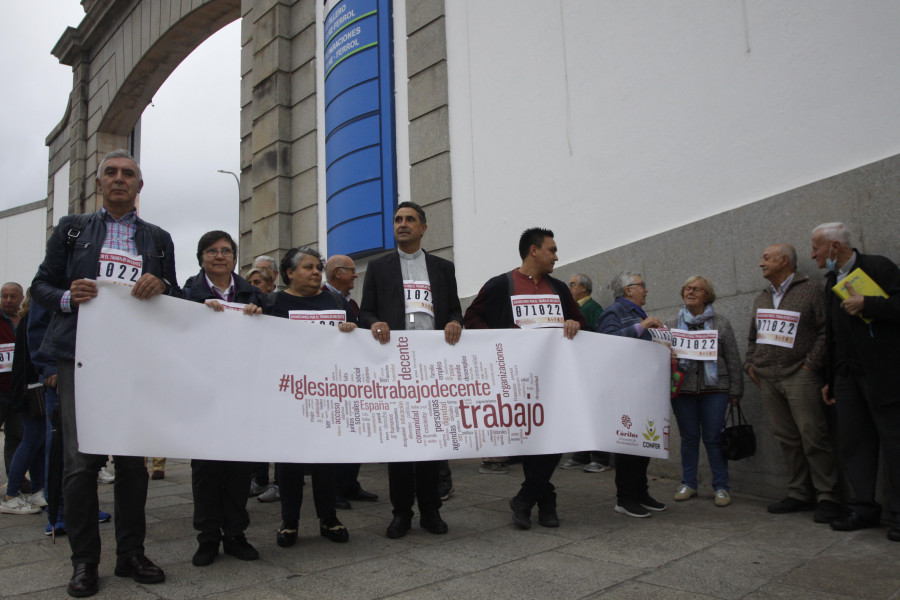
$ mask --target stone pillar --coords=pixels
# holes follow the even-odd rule
[[[426,208],[430,228],[423,241],[426,249],[452,260],[453,233],[451,191],[450,150],[447,79],[447,59],[444,0],[406,0],[409,122],[410,190],[411,199]]]
[[[242,267],[250,265],[255,256],[266,253],[279,259],[287,249],[297,245],[317,243],[317,179],[315,44],[315,0],[244,0],[242,14],[241,170],[242,174],[240,225]]]

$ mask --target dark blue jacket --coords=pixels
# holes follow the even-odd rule
[[[208,299],[220,299],[209,287],[205,273],[202,269],[199,273],[186,281],[183,290],[185,299],[200,303],[204,303]],[[233,274],[235,288],[234,303],[253,304],[264,309],[266,305],[266,295],[239,275]]]
[[[74,243],[68,244],[69,233],[77,219],[82,219],[82,215],[69,215],[62,218],[48,240],[45,257],[32,283],[31,291],[34,300],[54,313],[40,349],[46,355],[59,359],[74,360],[77,319],[77,307],[70,313],[63,313],[60,308],[60,300],[73,281],[80,279],[96,279],[100,252],[106,236],[106,225],[103,221],[100,210],[89,216]],[[155,275],[166,283],[165,294],[177,297],[184,297],[177,283],[174,254],[174,246],[170,235],[163,230],[137,218],[134,240],[138,252],[143,258],[143,272]]]
[[[598,320],[597,331],[605,334],[649,340],[652,338],[646,329],[641,336],[637,336],[637,331],[634,325],[640,323],[646,317],[641,315],[640,309],[634,304],[628,301],[622,301],[618,299],[603,312]]]

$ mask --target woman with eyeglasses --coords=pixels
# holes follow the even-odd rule
[[[618,274],[610,284],[615,300],[600,316],[597,326],[598,333],[641,339],[651,341],[649,329],[663,327],[662,321],[656,317],[647,314],[643,309],[648,293],[647,286],[640,274],[626,271]],[[617,499],[615,509],[617,513],[636,518],[648,518],[652,512],[666,511],[667,506],[649,495],[647,474],[650,458],[618,453],[614,455],[616,467],[615,476]]]
[[[695,274],[686,280],[680,290],[684,304],[676,318],[665,323],[670,329],[717,332],[715,338],[715,360],[678,359],[678,368],[683,374],[682,386],[672,403],[681,438],[682,483],[673,497],[677,501],[685,501],[697,495],[698,482],[699,445],[701,438],[705,446],[711,471],[715,506],[724,507],[730,504],[728,464],[720,446],[720,436],[729,403],[739,405],[743,391],[742,363],[732,327],[727,319],[714,311],[713,306],[716,296],[712,283],[704,277]]]
[[[194,566],[206,566],[212,564],[218,555],[220,541],[224,552],[242,560],[254,560],[259,558],[258,552],[247,540],[244,533],[249,524],[249,515],[246,508],[249,492],[248,485],[252,464],[243,462],[193,459],[191,463],[194,506],[193,526],[198,532],[198,548],[192,559]],[[200,238],[197,250],[197,258],[201,268],[200,272],[185,283],[183,290],[186,299],[204,304],[216,312],[239,311],[246,315],[260,315],[266,302],[262,292],[234,272],[236,262],[237,244],[226,231],[210,231]]]
[[[323,258],[316,250],[308,247],[293,248],[285,254],[279,266],[282,279],[287,288],[274,294],[265,314],[305,323],[300,326],[330,325],[345,333],[351,332],[357,328],[358,321],[347,300],[338,293],[323,288],[322,277],[325,265]],[[299,516],[303,497],[304,471],[311,474],[314,505],[319,522],[320,535],[334,542],[343,543],[349,541],[349,533],[337,517],[335,506],[336,498],[336,472],[334,464],[276,463],[276,478],[279,482],[282,522],[276,536],[276,543],[281,547],[292,547],[298,538]]]

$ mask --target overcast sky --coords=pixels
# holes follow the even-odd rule
[[[221,169],[239,173],[240,38],[238,21],[219,31],[190,55],[162,86],[142,116],[141,162],[145,183],[141,196],[141,217],[168,229],[175,241],[179,283],[199,270],[195,257],[197,240],[204,232],[214,229],[226,230],[238,239],[238,188],[232,176],[215,172]],[[0,210],[41,200],[47,196],[48,150],[44,140],[63,117],[72,84],[72,68],[61,64],[49,53],[68,26],[77,27],[84,15],[79,0],[40,0],[40,18],[32,2],[4,2],[4,16],[0,31],[0,55],[7,90],[0,96],[0,180],[4,181]]]

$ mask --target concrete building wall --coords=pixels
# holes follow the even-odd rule
[[[44,238],[41,234],[44,228],[47,210],[47,201],[39,201],[5,210],[0,213],[0,284],[10,281],[19,282],[25,289],[29,286],[44,256]]]
[[[462,0],[445,5],[455,255],[461,293],[470,294],[497,269],[516,262],[515,243],[520,231],[537,223],[557,231],[563,263],[583,259],[900,153],[900,114],[896,107],[900,74],[886,59],[900,54],[900,4],[887,1],[871,2],[862,11],[855,5],[809,0],[787,3],[771,0],[750,3],[697,1],[667,3],[582,0],[500,0],[488,2]]]

